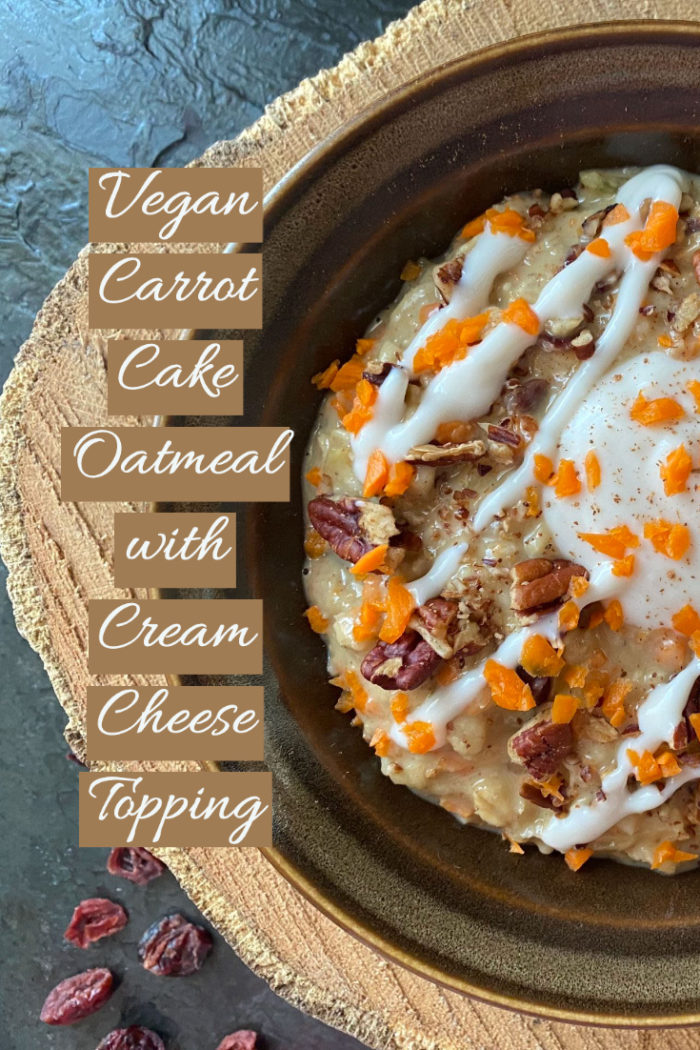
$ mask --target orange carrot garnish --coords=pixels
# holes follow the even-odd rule
[[[542,454],[536,453],[533,458],[533,473],[536,480],[543,484],[548,484],[552,478],[553,472],[553,464],[550,458]]]
[[[689,637],[700,629],[700,616],[694,608],[689,604],[687,604],[672,616],[672,624],[675,630],[684,635]]]
[[[552,722],[556,724],[565,724],[571,722],[580,705],[580,699],[570,694],[557,694],[553,702],[551,714]]]
[[[526,711],[534,707],[535,703],[530,687],[522,681],[514,670],[489,659],[485,664],[483,675],[490,688],[493,701],[498,706],[507,710]]]
[[[405,493],[411,483],[415,474],[415,467],[409,463],[403,462],[392,464],[389,470],[388,480],[383,491],[387,497],[397,497]]]
[[[601,237],[599,237],[590,242],[587,247],[587,251],[596,256],[603,258],[610,258],[611,254],[611,250],[608,241]]]
[[[317,605],[313,605],[305,611],[305,615],[312,630],[317,633],[324,633],[327,629],[329,625],[329,621],[324,617],[320,609]]]
[[[412,367],[414,372],[437,371],[465,357],[470,346],[479,342],[489,317],[488,311],[460,321],[452,317],[443,327],[428,337],[425,346],[421,347],[414,356]]]
[[[389,580],[387,589],[386,616],[379,635],[381,640],[390,643],[395,642],[405,631],[416,604],[414,597],[397,576],[392,576]]]
[[[603,222],[603,226],[609,226],[616,225],[629,220],[630,216],[626,208],[623,204],[617,204],[606,216]]]
[[[660,476],[664,484],[665,495],[669,496],[685,492],[692,467],[692,459],[682,443],[679,447],[670,452],[665,461],[660,468]]]
[[[558,620],[560,631],[567,632],[574,630],[578,625],[580,613],[579,608],[574,601],[568,601],[563,605],[559,611]]]
[[[353,389],[360,382],[365,365],[362,359],[359,355],[353,355],[353,357],[340,367],[330,384],[330,389],[336,392]]]
[[[599,461],[595,450],[590,450],[586,455],[584,463],[585,467],[587,487],[591,491],[595,489],[600,485],[601,479],[601,470]]]
[[[618,728],[623,724],[627,716],[624,702],[627,695],[631,689],[631,684],[623,680],[617,680],[606,689],[603,697],[602,710],[604,715],[613,727]]]
[[[433,728],[430,723],[422,721],[415,721],[404,726],[403,731],[408,740],[408,751],[415,754],[424,754],[430,751],[434,747],[436,742]]]
[[[669,203],[662,201],[655,201],[652,205],[643,230],[632,233],[625,238],[625,242],[642,261],[649,261],[654,254],[664,250],[675,242],[678,217],[678,210]]]
[[[667,863],[671,863],[676,864],[697,859],[698,855],[680,850],[675,847],[672,842],[666,840],[657,847],[654,853],[651,869],[655,870]]]
[[[314,375],[311,380],[312,384],[318,389],[329,389],[339,370],[339,360],[335,360],[324,370]]]
[[[554,480],[554,493],[557,498],[566,498],[578,494],[581,490],[581,485],[579,476],[575,466],[572,460],[562,459],[559,464]]]
[[[633,574],[635,566],[635,556],[630,554],[618,559],[614,562],[611,570],[613,575],[619,577],[628,577]]]
[[[640,391],[630,410],[630,415],[633,420],[645,426],[649,426],[667,422],[675,422],[683,417],[684,411],[680,404],[672,398],[665,397],[649,400],[645,398],[644,394]]]
[[[390,704],[390,708],[392,716],[395,722],[400,724],[406,721],[409,704],[409,696],[404,692],[396,692],[392,698]]]
[[[557,652],[545,636],[537,634],[533,634],[526,638],[521,651],[520,658],[521,665],[527,673],[534,677],[554,677],[562,670],[564,663],[561,653]]]
[[[358,576],[363,575],[380,570],[383,565],[388,549],[388,543],[376,546],[360,557],[356,563],[351,567],[350,572],[354,575]]]
[[[370,338],[361,338],[356,341],[355,351],[358,356],[363,356],[376,344],[376,339]]]
[[[576,872],[588,861],[593,854],[593,850],[589,848],[577,848],[571,847],[564,855],[567,866],[571,871]]]
[[[695,409],[700,412],[700,381],[694,379],[689,381],[686,385],[686,389],[690,392],[694,399],[695,403]]]
[[[534,336],[538,334],[540,329],[540,322],[538,317],[530,305],[524,298],[518,298],[511,303],[504,311],[501,318],[502,322],[516,325],[528,334]]]
[[[690,532],[687,526],[682,524],[673,524],[663,519],[654,521],[644,524],[644,537],[650,540],[656,551],[673,560],[680,560],[686,553],[690,545]]]
[[[388,464],[384,455],[381,450],[375,449],[371,454],[369,458],[363,491],[363,497],[368,498],[377,495],[383,490],[388,478]]]
[[[578,536],[599,552],[615,559],[623,558],[628,548],[635,548],[639,546],[639,539],[630,531],[628,527],[623,525],[611,529],[604,533],[578,533]]]
[[[314,467],[305,473],[305,477],[308,482],[315,487],[318,487],[322,479],[322,473],[319,467]]]

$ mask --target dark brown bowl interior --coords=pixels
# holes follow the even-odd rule
[[[458,826],[450,816],[389,782],[348,718],[334,711],[336,691],[326,684],[324,646],[303,621],[301,458],[320,400],[308,378],[335,357],[346,357],[371,317],[395,295],[405,260],[441,251],[460,224],[510,191],[541,186],[552,190],[573,182],[580,167],[667,162],[697,170],[700,159],[700,26],[650,23],[577,29],[521,41],[439,70],[371,112],[289,174],[269,200],[264,247],[265,324],[262,332],[246,332],[245,424],[288,425],[295,429],[291,503],[239,507],[240,593],[265,598],[267,760],[276,780],[275,862],[336,919],[396,958],[450,985],[501,1003],[552,1015],[622,1024],[685,1023],[699,1020],[700,932],[700,873],[668,880],[635,868],[594,861],[575,876],[555,857],[509,855],[497,835]]]

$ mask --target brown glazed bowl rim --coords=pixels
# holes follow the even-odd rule
[[[406,83],[370,105],[315,146],[283,176],[264,198],[265,221],[285,210],[288,199],[318,165],[345,148],[366,129],[386,120],[417,96],[427,95],[464,75],[473,74],[499,58],[532,56],[585,41],[589,43],[599,38],[613,44],[629,43],[634,36],[644,42],[672,43],[682,36],[695,39],[700,46],[700,21],[662,20],[615,20],[543,31],[500,43],[442,64]],[[489,1004],[548,1019],[590,1025],[625,1028],[668,1028],[700,1024],[700,1005],[696,1011],[666,1016],[577,1009],[546,1005],[491,990],[485,984],[475,984],[458,976],[447,974],[377,933],[322,891],[277,846],[260,850],[277,871],[308,900],[340,927],[379,952],[382,956],[444,987]],[[180,675],[166,675],[171,685],[182,684]],[[219,762],[201,762],[203,768],[219,770]],[[196,337],[195,330],[181,333],[184,339]],[[167,425],[168,417],[159,417],[155,425]],[[234,251],[242,250],[246,245],[236,245]],[[148,593],[156,597],[159,592],[155,589]]]

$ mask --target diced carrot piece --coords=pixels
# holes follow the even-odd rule
[[[418,754],[424,754],[432,750],[436,742],[433,728],[430,723],[422,721],[417,721],[404,725],[403,731],[408,740],[408,749],[411,753]]]
[[[660,468],[660,476],[664,484],[665,495],[669,496],[685,492],[692,467],[692,459],[682,443],[678,448],[671,451]]]
[[[608,605],[604,614],[604,620],[612,630],[616,632],[620,630],[624,623],[624,616],[621,604],[618,599],[613,599]]]
[[[568,665],[563,672],[563,677],[570,688],[582,688],[585,684],[588,672],[587,668],[583,665]]]
[[[651,869],[655,870],[668,863],[676,864],[697,859],[698,855],[677,849],[672,842],[666,840],[657,847],[654,853]]]
[[[359,558],[357,562],[350,569],[351,574],[359,576],[380,570],[384,564],[384,561],[389,548],[387,544],[381,544],[371,549]]]
[[[554,493],[557,498],[566,498],[578,494],[581,490],[581,485],[579,476],[573,461],[566,459],[561,459],[554,481]]]
[[[543,484],[548,484],[552,478],[553,472],[553,464],[550,458],[540,453],[536,453],[533,458],[533,473],[536,480]]]
[[[393,643],[404,633],[416,604],[414,597],[397,576],[392,576],[389,580],[387,590],[386,615],[379,636],[382,641]]]
[[[664,778],[678,775],[681,771],[681,767],[672,751],[666,750],[656,758]]]
[[[315,487],[318,487],[322,479],[322,473],[319,467],[314,467],[305,473],[305,477],[308,482]]]
[[[305,552],[309,558],[314,559],[320,557],[328,549],[328,545],[324,539],[313,528],[309,528],[305,537],[304,548]]]
[[[693,713],[688,716],[689,721],[697,739],[700,740],[700,713]]]
[[[570,694],[557,694],[553,702],[551,716],[553,724],[565,724],[571,722],[580,705],[580,699]]]
[[[305,611],[305,615],[312,630],[316,633],[324,633],[327,629],[329,625],[329,621],[324,617],[320,609],[317,605],[313,605]]]
[[[628,577],[633,574],[635,566],[635,554],[629,554],[622,558],[618,559],[614,562],[611,570],[613,575],[620,577]]]
[[[580,614],[579,606],[573,601],[568,601],[563,605],[559,611],[558,620],[560,630],[566,632],[574,630],[578,625]]]
[[[395,722],[400,724],[406,721],[409,705],[409,696],[404,692],[396,692],[392,698],[390,704],[390,708],[392,716]]]
[[[623,204],[617,204],[607,215],[604,219],[603,226],[610,226],[620,224],[629,220],[630,216],[626,208]]]
[[[372,602],[365,600],[362,604],[359,616],[359,620],[353,627],[353,636],[357,642],[362,642],[376,637],[381,613],[380,609]]]
[[[626,552],[629,547],[637,548],[640,540],[625,526],[619,526],[602,533],[578,533],[578,536],[599,552],[615,559],[620,559],[624,557]]]
[[[673,346],[674,342],[670,335],[663,333],[657,339],[657,344],[663,348],[669,348]]]
[[[630,683],[619,678],[606,689],[603,697],[602,710],[604,715],[613,727],[618,728],[623,724],[627,716],[625,705],[625,699],[632,687]]]
[[[537,489],[531,486],[526,489],[525,498],[526,508],[525,515],[526,517],[533,518],[538,517],[541,511],[539,496]]]
[[[355,355],[342,365],[333,379],[329,388],[335,392],[354,389],[362,378],[362,373],[365,367],[363,360],[359,355]]]
[[[486,222],[485,215],[481,215],[467,223],[463,228],[460,236],[464,239],[469,239],[480,234],[484,231]]]
[[[403,462],[393,463],[389,469],[388,480],[383,493],[388,497],[397,497],[405,493],[412,481],[415,475],[415,467],[409,463]]]
[[[554,677],[562,670],[564,663],[561,653],[557,652],[545,636],[537,634],[533,634],[526,638],[520,654],[520,664],[528,674],[534,677]]]
[[[693,379],[686,384],[686,389],[690,392],[694,399],[695,403],[695,409],[700,412],[700,381]]]
[[[355,350],[356,354],[361,357],[367,354],[369,351],[376,344],[376,339],[372,338],[361,338],[356,341]]]
[[[371,454],[369,458],[363,491],[363,497],[368,498],[377,495],[383,490],[388,478],[388,463],[383,453],[379,449],[375,449]]]
[[[584,576],[572,576],[569,587],[572,598],[580,598],[586,593],[589,587],[589,580]]]
[[[498,706],[507,710],[526,711],[534,707],[535,703],[530,687],[522,681],[514,670],[504,666],[490,658],[485,664],[483,675],[490,688],[493,701]]]
[[[689,604],[687,604],[672,616],[672,624],[675,630],[684,635],[689,637],[700,629],[700,616],[694,608]]]
[[[584,463],[585,467],[587,487],[590,491],[594,490],[600,485],[601,479],[601,470],[599,461],[595,450],[590,450],[586,455]]]
[[[421,275],[421,267],[415,262],[411,260],[407,261],[402,270],[400,275],[400,279],[405,282],[409,282],[414,280]]]
[[[657,252],[662,251],[671,246],[676,240],[678,217],[678,211],[676,207],[664,201],[654,201],[652,205],[644,227],[641,247],[646,251]]]
[[[489,314],[486,312],[460,321],[452,317],[443,327],[429,336],[424,346],[420,348],[414,356],[412,367],[414,372],[437,371],[465,357],[469,347],[480,341],[484,328],[488,322]]]
[[[589,848],[575,848],[571,847],[564,855],[567,866],[571,871],[576,872],[588,861],[593,854],[593,850]]]
[[[634,749],[627,749],[627,756],[634,769],[636,778],[638,782],[645,786],[655,782],[663,778],[663,774],[660,766],[653,754],[647,750],[640,755]]]
[[[539,333],[540,327],[540,320],[530,305],[524,298],[518,298],[511,303],[502,314],[501,322],[513,324],[519,327],[528,334],[535,337]]]
[[[608,241],[601,237],[598,237],[588,244],[587,251],[596,256],[603,258],[610,258],[611,254],[611,250]]]
[[[384,757],[388,754],[391,742],[387,733],[381,729],[377,729],[370,740],[370,746],[374,748],[375,752],[378,757]]]
[[[524,240],[532,242],[536,239],[535,232],[526,226],[524,218],[515,209],[507,208],[502,211],[490,207],[484,215],[488,219],[492,233],[505,233],[511,236],[517,236]]]
[[[637,422],[644,426],[652,426],[660,423],[675,422],[681,419],[684,414],[682,406],[672,398],[665,397],[649,400],[645,398],[644,394],[640,391],[630,410],[630,415],[633,421]]]
[[[690,532],[687,526],[678,523],[674,524],[662,519],[644,524],[644,537],[650,540],[656,551],[673,560],[680,560],[686,553],[690,545]]]
[[[359,679],[358,675],[353,670],[348,670],[343,674],[344,682],[343,686],[351,695],[352,701],[356,711],[361,713],[365,710],[368,700],[367,694]]]
[[[324,370],[314,375],[311,380],[312,384],[318,389],[329,389],[339,370],[339,360],[335,360]]]

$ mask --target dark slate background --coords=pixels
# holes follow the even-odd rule
[[[378,35],[389,21],[404,14],[411,4],[394,0],[0,0],[0,242],[2,246],[0,317],[2,377],[3,381],[42,301],[87,239],[87,168],[92,165],[156,166],[185,164],[217,139],[232,137],[259,116],[265,104],[368,38]],[[5,1050],[94,1050],[102,1035],[117,1025],[144,1024],[161,1032],[169,1050],[215,1050],[223,1035],[241,1026],[259,1029],[264,1050],[351,1050],[361,1045],[290,1008],[247,970],[218,935],[212,955],[199,975],[177,979],[154,978],[135,961],[138,936],[155,918],[177,909],[196,920],[197,913],[169,874],[142,889],[105,873],[106,850],[77,848],[77,767],[65,760],[64,718],[38,658],[16,632],[9,604],[3,592],[0,618],[0,764],[0,1046]],[[37,1021],[47,991],[62,978],[95,964],[111,966],[122,984],[103,1011],[71,1028],[50,1028]],[[119,934],[83,952],[61,940],[75,903],[95,894],[121,901],[130,912],[130,924]]]

